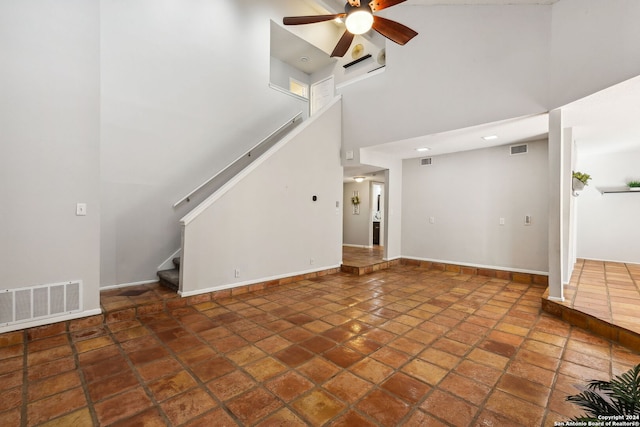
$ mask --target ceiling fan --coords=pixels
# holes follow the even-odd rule
[[[382,35],[398,44],[403,45],[417,35],[417,32],[397,22],[374,15],[374,13],[384,9],[406,1],[407,0],[372,0],[370,3],[366,4],[360,0],[348,0],[345,6],[345,12],[336,14],[307,16],[287,17],[283,18],[283,25],[298,25],[315,23],[328,21],[339,18],[343,19],[347,28],[332,52],[331,57],[340,57],[344,56],[356,35],[365,33],[372,28]]]

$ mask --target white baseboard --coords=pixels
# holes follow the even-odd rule
[[[120,284],[115,285],[103,286],[98,289],[101,291],[116,289],[130,287],[134,286],[150,284],[159,282],[158,281],[157,277],[156,279],[150,280]]]
[[[102,314],[102,310],[98,308],[99,309],[87,310],[81,312],[42,319],[9,325],[4,327],[0,327],[0,334],[10,332],[57,323],[65,321]]]
[[[523,269],[510,267],[498,266],[494,266],[478,264],[469,263],[447,260],[440,260],[407,256],[401,256],[401,258],[420,261],[439,263],[454,265],[458,265],[467,267],[480,268],[495,270],[514,272],[520,273],[533,274],[545,276],[548,276],[548,272],[542,271]]]
[[[256,279],[217,286],[194,290],[186,291],[178,291],[178,294],[183,297],[187,297],[196,295],[241,287],[285,278],[298,276],[333,269],[340,268],[340,264],[332,266],[326,266],[321,268],[297,272],[293,272],[280,275]]]

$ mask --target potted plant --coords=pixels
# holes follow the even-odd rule
[[[632,180],[627,183],[630,191],[640,191],[640,180]]]
[[[572,178],[573,178],[572,182],[572,186],[574,191],[580,191],[584,189],[584,186],[588,185],[588,182],[591,178],[592,177],[588,174],[577,171],[572,172]]]
[[[567,401],[574,403],[586,411],[586,414],[572,419],[577,422],[600,422],[604,419],[621,420],[620,425],[626,420],[631,420],[637,424],[640,414],[640,364],[620,375],[616,376],[610,381],[604,381],[592,380],[580,394],[566,397]]]

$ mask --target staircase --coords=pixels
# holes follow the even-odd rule
[[[172,290],[177,292],[179,289],[180,267],[180,256],[172,259],[175,269],[164,270],[158,271],[157,274],[159,278],[159,283],[164,286]]]

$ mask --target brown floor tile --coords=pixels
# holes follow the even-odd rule
[[[452,372],[440,383],[439,388],[447,391],[475,405],[480,405],[489,395],[492,389],[488,386],[480,383]]]
[[[276,397],[262,388],[258,387],[232,400],[227,402],[227,406],[239,420],[245,424],[252,424],[278,409],[281,405]]]
[[[345,408],[345,404],[342,403],[321,390],[316,390],[296,400],[292,404],[296,411],[302,415],[302,417],[313,425],[322,425],[333,418]]]
[[[361,411],[385,426],[398,425],[401,419],[403,419],[410,409],[409,404],[384,392],[379,390],[375,390],[369,394],[356,405]]]
[[[323,387],[336,396],[344,401],[352,404],[373,388],[372,384],[346,371],[339,374],[325,383]]]
[[[415,359],[403,367],[402,371],[411,376],[432,386],[438,384],[446,375],[448,371],[437,366],[419,359]]]
[[[149,389],[152,393],[155,400],[161,402],[196,386],[197,384],[195,380],[185,371],[181,371],[177,373],[148,384]]]
[[[290,371],[282,375],[267,382],[265,386],[270,391],[285,402],[290,402],[295,398],[303,394],[315,386],[303,376],[292,371]]]
[[[55,394],[46,398],[27,404],[27,423],[30,425],[35,425],[81,408],[88,405],[82,388],[76,388],[61,393]],[[3,399],[5,398],[3,393]]]
[[[496,387],[500,390],[542,407],[546,406],[550,392],[550,389],[542,385],[507,373],[508,374],[503,375]]]
[[[45,423],[40,425],[40,427],[57,427],[80,426],[89,426],[93,424],[91,414],[88,408],[83,408],[78,410],[54,419]],[[8,425],[12,425],[10,422]]]
[[[105,425],[127,418],[154,405],[141,387],[139,387],[97,403],[94,406],[99,422]]]
[[[619,374],[640,362],[639,354],[540,311],[545,287],[535,284],[512,283],[505,279],[459,273],[459,267],[416,262],[357,277],[341,273],[280,281],[281,285],[212,299],[210,294],[182,299],[156,285],[144,285],[140,296],[117,296],[122,290],[104,292],[102,307],[121,305],[119,311],[79,321],[51,325],[16,333],[0,334],[0,418],[4,424],[58,426],[115,423],[119,425],[301,425],[550,425],[581,413],[565,398],[580,391],[587,380]],[[593,305],[601,299],[594,294],[606,286],[618,317],[628,323],[637,298],[629,293],[628,265],[580,261],[581,274],[566,289],[567,298]]]
[[[46,363],[39,364],[28,369],[28,381],[38,381],[58,374],[76,369],[76,364],[74,359],[71,355],[63,358]]]
[[[291,367],[295,367],[300,365],[305,362],[313,358],[313,354],[307,350],[302,347],[294,345],[275,354],[275,357],[285,364]]]
[[[132,371],[127,370],[113,376],[103,379],[87,385],[89,395],[93,402],[99,401],[117,394],[139,385],[139,383],[136,377]]]
[[[53,376],[41,381],[33,382],[29,382],[28,387],[28,397],[31,402],[67,390],[81,386],[81,381],[77,371],[70,371],[59,375]]]
[[[239,371],[235,371],[207,383],[207,387],[222,401],[226,401],[241,394],[254,387],[257,383],[245,374]]]
[[[485,408],[508,419],[524,425],[540,425],[542,421],[544,413],[544,408],[516,398],[509,394],[497,390],[492,393],[486,404]]]
[[[224,409],[218,408],[203,415],[193,419],[184,425],[186,427],[209,427],[213,426],[218,427],[237,427],[238,425]],[[144,427],[147,426],[143,424]]]
[[[286,370],[288,368],[280,362],[271,357],[267,357],[260,360],[244,367],[244,370],[250,374],[257,380],[262,382],[271,378]]]
[[[453,425],[460,426],[470,425],[472,420],[478,411],[478,408],[453,396],[436,389],[419,407],[424,411]]]
[[[215,358],[205,361],[191,368],[193,372],[201,381],[206,382],[214,378],[219,377],[235,370],[235,368],[233,364],[225,358],[221,357],[215,357]]]
[[[184,393],[178,395],[166,401],[160,405],[169,420],[175,425],[182,424],[216,407],[215,401],[203,390],[199,388],[195,388]]]
[[[396,373],[382,384],[382,388],[391,393],[412,404],[419,402],[431,388],[422,382],[402,373]]]
[[[317,383],[322,383],[331,378],[338,372],[341,370],[333,364],[328,362],[322,358],[317,357],[298,367],[297,370],[302,373],[314,382]]]
[[[350,370],[360,377],[373,383],[380,384],[386,378],[393,373],[393,369],[382,363],[370,358],[365,358],[351,367]]]

